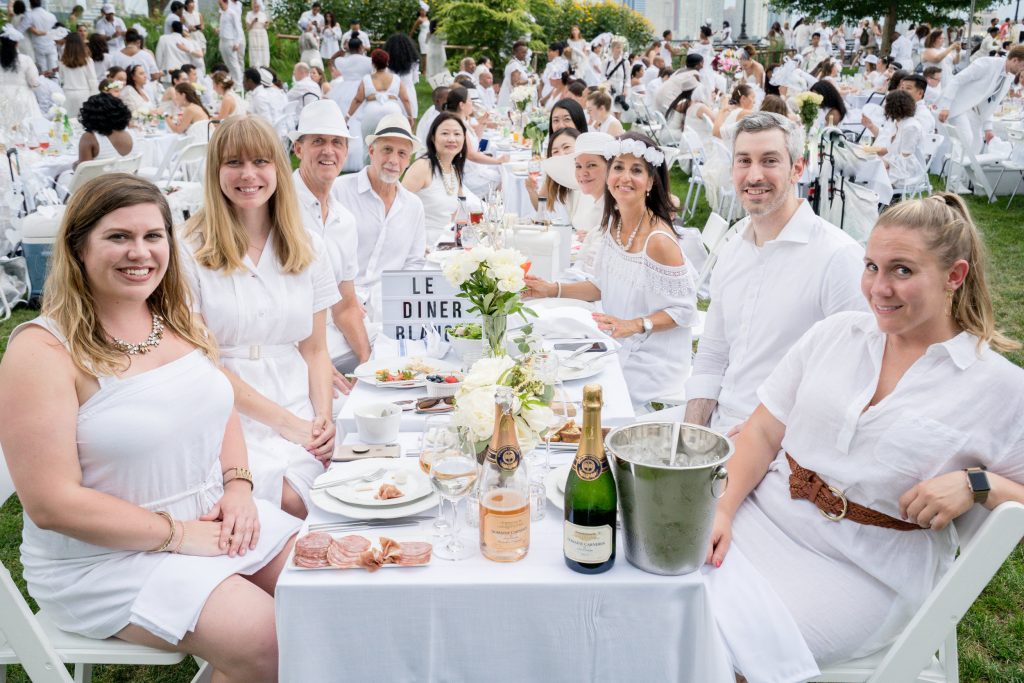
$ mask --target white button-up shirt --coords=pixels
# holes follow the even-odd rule
[[[278,117],[276,104],[268,88],[262,85],[259,85],[248,93],[248,105],[249,113],[260,116],[273,125]]]
[[[312,24],[316,24],[318,28],[318,32],[322,32],[325,25],[325,15],[322,13],[313,14],[312,10],[306,10],[300,17],[298,23],[299,28],[304,31]]]
[[[355,284],[360,287],[373,287],[379,284],[383,270],[422,270],[426,262],[425,253],[426,247],[424,210],[420,199],[397,183],[397,194],[389,210],[385,213],[384,203],[371,187],[367,167],[358,173],[340,177],[334,183],[332,194],[341,205],[360,218],[357,223],[358,239],[357,253],[359,270]]]
[[[219,26],[221,41],[238,42],[244,40],[244,35],[242,27],[242,8],[241,3],[235,0],[227,0],[227,9],[220,11],[220,21]]]
[[[103,15],[95,21],[94,28],[94,32],[105,36],[112,37],[118,30],[122,31],[126,31],[126,26],[123,20],[119,17],[115,16],[113,20],[109,22]],[[113,53],[114,51],[124,48],[125,44],[123,35],[112,39],[107,42],[109,52]]]
[[[54,28],[57,20],[55,16],[43,7],[29,9],[27,14],[28,20],[24,26],[43,31],[49,31]],[[36,35],[29,32],[28,36],[34,51],[40,54],[50,54],[56,51],[56,45],[53,38],[49,35]],[[96,26],[99,31],[99,21]]]
[[[747,418],[758,404],[757,389],[792,345],[816,322],[836,312],[868,309],[860,288],[864,251],[858,243],[834,226],[815,215],[808,202],[804,201],[777,237],[759,247],[754,244],[753,230],[746,218],[739,230],[722,249],[710,279],[711,302],[690,379],[686,383],[686,399],[717,399],[718,403],[711,427],[724,431]]]
[[[344,33],[341,38],[341,49],[346,52],[348,51],[348,43],[353,38],[359,38],[363,47],[368,53],[373,47],[370,43],[370,38],[366,32],[362,30],[354,33],[353,31],[349,30]]]
[[[323,97],[321,86],[308,76],[295,82],[292,87],[287,93],[287,97],[289,101],[304,101],[305,95],[310,94],[314,95],[319,99]]]

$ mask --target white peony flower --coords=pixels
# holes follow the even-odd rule
[[[482,387],[496,385],[501,376],[515,365],[515,361],[508,356],[495,358],[482,358],[474,363],[468,374],[464,378],[462,384],[462,390],[471,390]]]

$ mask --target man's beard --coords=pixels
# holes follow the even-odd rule
[[[396,184],[400,181],[401,173],[392,173],[383,169],[380,169],[377,174],[380,181],[386,184]]]

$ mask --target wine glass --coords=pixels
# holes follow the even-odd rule
[[[459,435],[456,429],[451,423],[450,416],[438,415],[432,415],[425,418],[420,444],[419,464],[423,472],[429,475],[434,461],[441,457],[450,450],[456,447],[459,441]],[[431,526],[432,531],[435,536],[441,536],[448,530],[448,524],[445,519],[444,508],[444,497],[439,498],[437,517]]]
[[[557,354],[552,351],[544,351],[534,355],[532,359],[533,371],[536,378],[547,386],[550,394],[549,406],[552,412],[552,423],[543,433],[545,444],[545,451],[543,463],[543,469],[539,474],[541,479],[550,468],[551,437],[562,428],[576,412],[570,410],[572,403],[568,400],[563,386],[559,378],[559,360]]]
[[[430,478],[434,489],[442,499],[450,501],[452,513],[447,542],[432,551],[435,556],[447,560],[461,560],[474,554],[474,545],[463,543],[459,537],[460,530],[459,517],[456,511],[458,501],[465,497],[472,491],[480,472],[480,467],[476,459],[476,454],[470,439],[463,435],[458,435],[457,442],[433,460],[430,470]]]

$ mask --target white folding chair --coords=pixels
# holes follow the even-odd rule
[[[0,562],[0,683],[6,680],[7,665],[20,664],[34,683],[90,683],[94,664],[157,665],[175,665],[185,658],[184,653],[168,652],[114,638],[98,640],[62,631],[42,612],[33,614],[7,568]],[[0,507],[16,493],[3,454],[0,449]],[[206,663],[200,662],[200,670],[192,680],[197,683],[209,680],[212,671]],[[74,679],[68,674],[64,664],[74,664]]]
[[[995,188],[999,188],[1003,176],[1006,171],[1017,172],[1020,176],[1009,198],[1006,209],[1009,209],[1011,203],[1019,190],[1024,179],[1024,154],[1020,153],[1024,150],[1024,130],[1011,128],[1007,130],[1007,136],[1013,145],[1013,150],[1009,159],[1000,162],[1000,173],[995,184]]]
[[[1003,160],[999,155],[984,154],[976,155],[971,142],[963,140],[957,128],[947,123],[937,123],[938,130],[951,141],[952,147],[950,156],[951,162],[947,177],[947,184],[954,171],[955,167],[959,166],[971,181],[982,188],[986,197],[990,202],[994,201],[994,189],[989,182],[986,172],[986,166],[993,167],[993,162]]]
[[[449,71],[445,71],[433,75],[428,78],[428,82],[432,89],[435,89],[442,86],[447,86],[454,82],[454,75]]]
[[[1005,502],[990,512],[977,505],[954,522],[960,541],[960,553],[950,569],[935,586],[924,603],[890,647],[871,656],[823,668],[820,677],[811,680],[838,683],[868,682],[873,683],[907,682],[938,683],[957,683],[959,679],[956,632],[956,625],[1024,536],[1024,505],[1014,502]]]
[[[95,178],[112,173],[136,173],[140,167],[142,154],[134,154],[127,157],[96,159],[80,163],[77,167],[66,189],[69,198],[79,188],[87,182]]]
[[[909,178],[903,183],[899,185],[894,185],[894,195],[899,195],[904,199],[917,198],[923,196],[929,196],[932,192],[932,186],[927,171],[927,163],[922,165],[921,161],[913,156],[913,165],[915,169],[915,173],[913,177]]]
[[[701,241],[709,254],[696,278],[695,287],[699,297],[708,282],[719,252],[726,242],[729,236],[736,232],[738,223],[732,227],[719,213],[712,212],[709,216],[701,233]]]
[[[173,168],[165,179],[159,179],[154,183],[165,188],[177,179],[180,171],[183,180],[201,179],[207,156],[208,142],[193,142],[182,149],[176,160]]]

